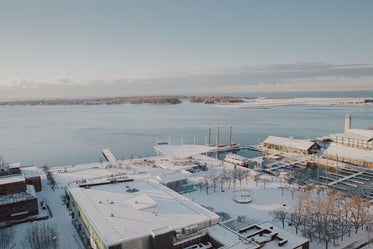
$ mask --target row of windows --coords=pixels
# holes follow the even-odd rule
[[[87,228],[89,232],[93,238],[97,246],[101,249],[108,249],[107,247],[104,242],[96,231],[91,223],[88,218],[81,209],[79,205],[74,199],[70,193],[70,199],[73,206],[77,211],[83,222]],[[114,249],[121,249],[121,244],[119,248],[115,248],[114,246]],[[111,246],[109,249],[112,249]]]
[[[270,144],[264,144],[265,147],[268,148],[277,150],[281,150],[282,151],[295,153],[308,154],[308,151],[290,147],[282,146]]]

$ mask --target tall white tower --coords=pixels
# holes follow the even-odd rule
[[[350,128],[351,130],[351,116],[350,114],[346,114],[345,119],[345,133],[347,133]]]

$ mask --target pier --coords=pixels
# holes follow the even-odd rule
[[[115,165],[117,163],[117,159],[116,158],[109,149],[103,149],[102,152],[103,155],[107,161],[111,164]]]

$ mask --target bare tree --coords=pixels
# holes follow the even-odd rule
[[[241,187],[242,185],[242,181],[245,176],[245,174],[243,170],[238,169],[237,172],[237,178],[240,184]]]
[[[369,214],[369,203],[364,201],[361,195],[362,194],[356,193],[352,198],[350,202],[350,219],[355,229],[355,233],[357,233],[358,229],[363,226],[368,218]]]
[[[285,187],[291,194],[292,196],[292,199],[294,199],[294,195],[297,190],[294,186],[290,185]]]
[[[284,227],[286,218],[288,214],[287,209],[284,207],[278,207],[280,208],[276,208],[273,212],[272,210],[272,214],[274,218],[274,220],[280,221],[282,224],[283,229]]]
[[[246,181],[246,184],[248,184],[249,172],[250,171],[246,170],[244,172],[244,177]]]
[[[296,230],[296,234],[298,234],[298,230],[300,225],[302,224],[303,220],[302,209],[297,207],[296,206],[293,210],[293,211],[290,216],[290,220],[291,224],[295,227]]]
[[[209,178],[208,177],[204,177],[203,179],[203,183],[205,186],[206,190],[206,194],[208,195],[209,185]]]
[[[232,175],[234,187],[235,188],[236,181],[238,177],[239,173],[239,171],[240,170],[236,169],[232,172]]]
[[[230,174],[228,173],[230,172],[225,172],[224,177],[225,181],[228,185],[229,189],[231,188],[232,178]]]
[[[226,171],[224,170],[219,176],[219,181],[221,189],[221,192],[223,192],[223,186],[226,181]]]
[[[281,189],[282,195],[282,197],[284,193],[284,189],[286,189],[286,187],[282,185],[277,188]]]
[[[270,181],[266,178],[263,178],[263,187],[265,190],[267,182],[268,182]]]
[[[27,231],[25,239],[23,242],[23,246],[26,248],[31,249],[41,249],[39,248],[48,249],[57,249],[58,247],[58,242],[57,229],[53,226],[51,226],[47,223],[42,223],[40,224],[33,224],[31,228]]]
[[[200,187],[200,193],[202,191],[203,183],[204,185],[203,179],[199,179],[198,183],[199,189]]]
[[[12,228],[4,228],[0,229],[0,249],[6,249],[10,248],[12,243],[13,243],[13,238],[14,236]]]
[[[258,183],[260,179],[260,175],[259,174],[255,174],[254,176],[254,180],[256,184],[257,187],[258,185]]]
[[[216,185],[217,185],[219,181],[219,177],[214,176],[214,177],[211,178],[211,182],[213,183],[214,193],[216,193]]]

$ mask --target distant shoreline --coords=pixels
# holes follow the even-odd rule
[[[113,97],[91,98],[75,98],[69,99],[65,98],[51,99],[18,100],[0,101],[0,106],[25,106],[48,105],[102,105],[125,104],[152,104],[157,105],[180,104],[183,99],[188,99],[192,103],[203,103],[207,104],[226,103],[224,104],[233,103],[238,103],[243,102],[244,98],[240,97],[226,96],[209,96],[207,97],[193,96],[137,96],[135,97]]]
[[[275,106],[310,105],[341,105],[364,106],[373,106],[373,98],[357,97],[346,97],[342,98],[328,97],[284,97],[280,96],[274,97],[249,97],[227,96],[137,96],[135,97],[109,97],[95,98],[51,99],[20,100],[0,101],[0,106],[27,106],[50,105],[105,105],[128,104],[141,104],[164,105],[170,105],[179,104],[186,100],[192,103],[216,104],[221,107],[243,108],[254,109],[269,109]]]
[[[373,98],[364,98],[360,97],[350,98],[317,98],[313,97],[303,98],[264,98],[260,97],[260,98],[251,99],[247,99],[247,101],[240,103],[231,103],[227,105],[220,105],[223,107],[228,107],[246,109],[270,109],[271,107],[280,106],[308,105],[343,105],[348,106],[346,105],[355,106],[373,106]]]
[[[177,104],[181,103],[180,97],[168,96],[143,96],[139,97],[116,97],[94,98],[85,98],[63,99],[64,98],[58,99],[46,99],[24,100],[1,101],[0,106],[23,106],[27,105],[31,106],[38,105],[102,105],[125,104],[157,104],[161,105],[168,104]]]

